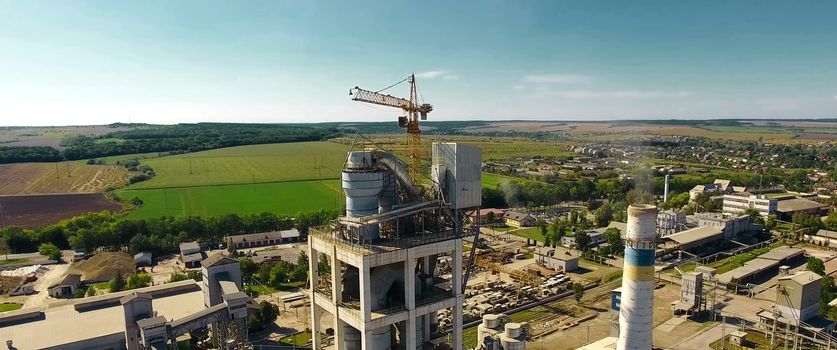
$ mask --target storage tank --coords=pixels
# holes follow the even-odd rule
[[[371,151],[356,151],[349,152],[346,164],[341,175],[342,181],[342,187],[346,195],[346,217],[362,217],[378,213],[379,209],[379,197],[384,187],[384,183],[385,171],[375,169]],[[368,225],[364,231],[364,239],[371,240],[378,238],[380,228],[376,225]]]
[[[654,274],[655,248],[657,207],[653,205],[643,204],[629,206],[625,247],[625,252],[619,322],[619,334],[617,344],[617,350],[636,349],[648,350],[652,348]]]

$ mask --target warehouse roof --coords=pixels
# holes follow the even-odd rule
[[[780,281],[787,280],[792,280],[797,283],[801,285],[806,285],[812,282],[818,281],[822,279],[821,276],[811,271],[801,271],[793,275],[781,277],[779,279]]]
[[[17,323],[12,327],[0,327],[0,339],[13,341],[14,346],[19,349],[37,349],[58,347],[62,345],[95,338],[106,340],[124,339],[125,326],[123,307],[117,303],[112,306],[79,311],[72,305],[51,306],[43,311],[43,317]],[[188,292],[165,295],[152,299],[153,309],[168,319],[178,319],[199,311],[205,309],[203,292],[198,288],[192,288]],[[62,332],[61,329],[73,331]]]
[[[804,254],[805,250],[804,249],[788,247],[789,246],[781,246],[773,249],[766,253],[759,256],[760,258],[778,261],[782,261],[790,259]]]
[[[818,202],[803,198],[794,198],[792,199],[782,200],[778,201],[777,206],[777,211],[786,213],[791,212],[813,210],[822,208],[826,206],[826,205]]]
[[[826,238],[837,239],[837,232],[828,230],[821,229],[817,231],[816,236],[824,237]]]
[[[723,232],[720,228],[711,226],[699,227],[679,232],[665,237],[665,239],[671,240],[681,245],[686,246],[698,243],[703,243],[712,241],[723,238]]]
[[[503,214],[503,217],[517,221],[523,220],[530,216],[529,214],[512,211],[508,211]]]
[[[266,240],[270,240],[294,238],[298,238],[300,235],[299,231],[294,228],[288,230],[274,231],[259,233],[248,234],[229,236],[226,237],[225,241],[234,243],[250,242],[255,241]]]
[[[779,266],[780,262],[773,260],[757,258],[748,262],[743,266],[717,276],[719,282],[726,284],[731,282],[735,279],[739,280],[747,278],[775,267]]]

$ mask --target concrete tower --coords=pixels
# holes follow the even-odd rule
[[[665,176],[664,191],[664,196],[663,201],[664,203],[668,201],[669,192],[670,182],[670,174],[666,174]]]
[[[655,246],[657,207],[653,205],[640,204],[629,206],[625,249],[625,253],[622,288],[619,323],[619,335],[617,345],[617,350],[637,349],[648,350],[652,348],[653,308],[654,276]]]

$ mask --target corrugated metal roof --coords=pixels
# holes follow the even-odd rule
[[[685,245],[700,241],[715,239],[719,239],[723,237],[723,231],[717,227],[708,226],[706,227],[700,227],[687,230],[667,236],[665,238],[676,242],[682,245]]]
[[[818,202],[803,198],[793,198],[795,199],[780,200],[777,204],[777,211],[782,212],[790,212],[812,210],[822,208],[826,206],[826,205]]]

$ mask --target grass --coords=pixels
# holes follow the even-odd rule
[[[540,232],[540,227],[528,227],[530,228],[525,228],[510,232],[512,234],[529,239],[533,239],[542,242],[545,240],[544,236]]]
[[[125,200],[137,196],[143,201],[142,205],[127,215],[127,218],[136,219],[166,216],[214,216],[232,213],[241,214],[268,212],[287,215],[323,209],[338,208],[341,204],[339,186],[339,180],[311,180],[268,183],[230,185],[138,190],[130,189],[120,190],[116,193]]]
[[[286,344],[290,345],[303,346],[311,342],[312,336],[311,331],[305,331],[286,336],[279,339],[280,342]]]
[[[18,303],[4,303],[0,304],[0,312],[4,312],[17,310],[21,308],[23,305]]]
[[[105,281],[107,282],[92,283],[87,286],[92,287],[96,289],[97,290],[108,292],[110,291],[109,281]]]
[[[709,265],[709,266],[717,269],[717,274],[722,274],[744,265],[745,263],[755,259],[760,255],[768,252],[773,246],[760,248],[746,253],[737,255],[724,259],[720,260]]]
[[[156,176],[149,180],[129,186],[130,189],[136,189],[233,184],[338,178],[348,149],[347,145],[330,142],[300,142],[292,143],[253,145],[233,147],[143,160],[142,163],[150,166],[156,171]]]
[[[518,183],[527,182],[530,180],[514,177],[502,175],[486,172],[482,172],[482,183],[483,187],[491,188],[495,188],[501,184],[513,181],[517,181]]]
[[[253,284],[255,285],[248,285],[247,288],[248,289],[257,293],[260,295],[268,295],[276,292],[276,290],[270,286],[258,284]]]
[[[21,263],[28,261],[28,259],[20,258],[15,259],[1,260],[0,261],[0,265],[5,265]]]

